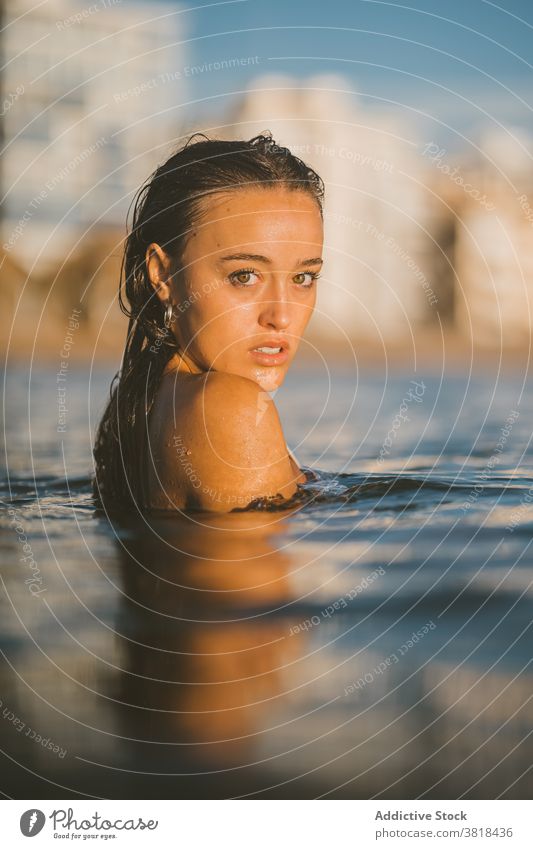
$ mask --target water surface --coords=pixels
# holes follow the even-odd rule
[[[10,370],[6,380],[4,472],[2,478],[2,582],[0,724],[3,793],[18,798],[221,798],[236,797],[341,798],[528,798],[532,793],[531,544],[533,524],[532,407],[530,384],[520,377],[361,373],[342,368],[327,376],[295,368],[275,397],[288,442],[304,468],[314,470],[290,509],[113,520],[94,509],[90,492],[92,431],[102,409],[110,374],[72,365],[66,384],[66,413],[60,423],[56,369]]]

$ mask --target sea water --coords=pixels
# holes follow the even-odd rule
[[[295,367],[275,397],[287,441],[308,476],[288,511],[275,504],[265,510],[110,519],[91,502],[91,441],[107,395],[110,371],[73,366],[58,398],[55,368],[10,369],[6,381],[1,544],[2,578],[0,729],[3,793],[19,798],[228,798],[528,798],[531,794],[532,660],[532,579],[533,481],[531,385],[519,375],[448,375],[334,368],[327,377]]]

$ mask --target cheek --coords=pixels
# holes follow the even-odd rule
[[[213,306],[212,315],[216,317],[213,323],[226,335],[233,334],[238,331],[242,334],[248,332],[252,332],[256,323],[259,310],[258,306],[252,301],[245,302],[237,297],[231,297],[231,291],[217,298],[217,302]]]
[[[313,313],[316,302],[316,292],[313,292],[306,301],[298,306],[295,311],[295,325],[303,329],[305,328]]]
[[[228,309],[231,305],[227,303],[227,298],[221,296],[219,292],[212,292],[202,293],[200,289],[200,294],[188,310],[189,314],[187,320],[197,333],[211,333],[213,328],[217,328],[223,323]]]
[[[234,343],[254,334],[257,323],[257,305],[250,303],[245,304],[232,297],[230,292],[222,291],[211,294],[198,303],[194,318],[195,331],[201,339],[203,345],[218,352],[224,349],[227,353],[231,352],[231,348]]]

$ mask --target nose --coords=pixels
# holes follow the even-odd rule
[[[278,330],[285,329],[290,325],[291,319],[291,304],[287,297],[287,293],[281,285],[277,287],[273,286],[266,296],[260,303],[259,324],[264,327],[272,328]]]

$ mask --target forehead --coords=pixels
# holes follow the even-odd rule
[[[318,204],[310,194],[302,190],[292,190],[281,188],[245,188],[218,194],[206,200],[201,216],[188,241],[187,253],[201,251],[203,256],[238,247],[262,246],[262,254],[267,248],[290,252],[304,245],[312,245],[321,252],[323,236],[323,226]]]

